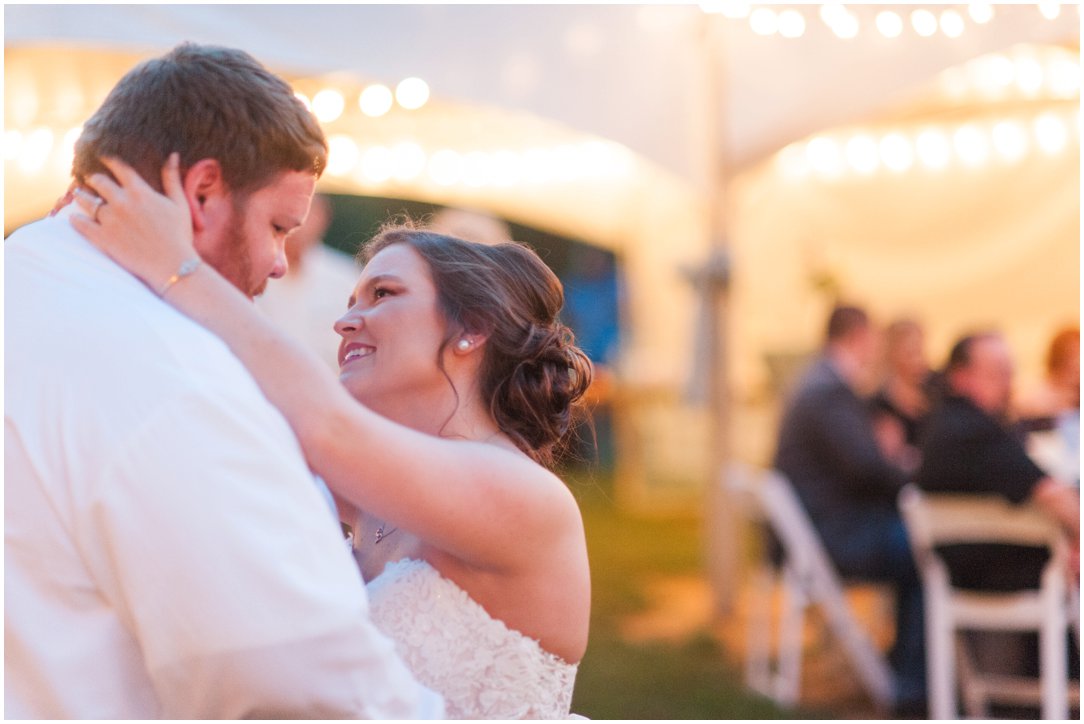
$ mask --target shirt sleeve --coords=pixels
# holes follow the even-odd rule
[[[807,427],[813,443],[820,451],[821,457],[832,462],[833,468],[839,472],[839,483],[850,490],[856,497],[893,497],[907,482],[907,476],[883,456],[872,433],[872,418],[866,405],[843,388],[832,388],[823,391],[808,401],[810,411]]]
[[[363,585],[337,526],[305,466],[297,443],[281,416],[264,402],[241,395],[223,399],[221,389],[169,399],[132,435],[100,473],[81,514],[83,549],[100,587],[139,644],[166,718],[307,717],[423,718],[442,714],[439,698],[418,685],[397,655],[391,642],[376,630],[369,618]]]

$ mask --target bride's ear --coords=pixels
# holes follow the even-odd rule
[[[198,233],[206,229],[208,225],[213,225],[213,219],[225,210],[230,203],[228,189],[223,178],[221,166],[216,159],[201,159],[189,168],[182,182],[184,193],[190,209],[194,231]]]

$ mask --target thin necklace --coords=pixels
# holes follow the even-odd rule
[[[382,542],[387,537],[393,534],[399,528],[394,527],[385,532],[386,523],[384,523],[379,526],[374,535],[374,545]]]

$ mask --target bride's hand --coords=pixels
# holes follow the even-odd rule
[[[83,190],[77,190],[74,197],[80,209],[71,215],[72,226],[96,246],[154,290],[160,289],[178,269],[183,262],[197,257],[193,244],[192,221],[179,172],[179,155],[173,152],[162,169],[162,182],[165,195],[158,193],[131,167],[118,159],[102,158],[102,162],[114,175],[116,182],[105,174],[94,174],[87,179],[87,185],[97,192],[97,197]]]

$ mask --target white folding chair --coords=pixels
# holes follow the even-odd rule
[[[956,684],[957,670],[968,717],[988,718],[987,705],[993,701],[1010,704],[1040,704],[1043,719],[1067,719],[1070,700],[1079,706],[1079,687],[1068,687],[1066,640],[1069,623],[1064,538],[1053,522],[1031,506],[1013,506],[1000,496],[984,495],[927,494],[910,484],[901,492],[899,502],[924,587],[926,627],[927,672],[931,718],[938,719],[957,718]],[[1042,573],[1039,589],[1005,592],[972,591],[953,587],[946,566],[934,547],[961,543],[1003,543],[1048,547],[1052,554]],[[977,669],[957,635],[958,630],[1015,631],[1037,630],[1040,638],[1040,681],[1024,677],[982,674]]]
[[[770,563],[765,562],[756,573],[755,585],[759,594],[747,627],[746,685],[784,705],[794,705],[799,698],[802,660],[802,636],[806,610],[814,605],[820,608],[830,631],[839,641],[857,676],[877,707],[886,712],[894,702],[895,684],[891,668],[854,616],[844,594],[841,581],[805,511],[788,481],[777,471],[755,471],[735,463],[728,468],[727,483],[750,517],[767,523],[782,545],[783,557],[781,575],[783,607],[779,629],[778,658],[774,668],[771,659],[771,594],[776,582]]]

